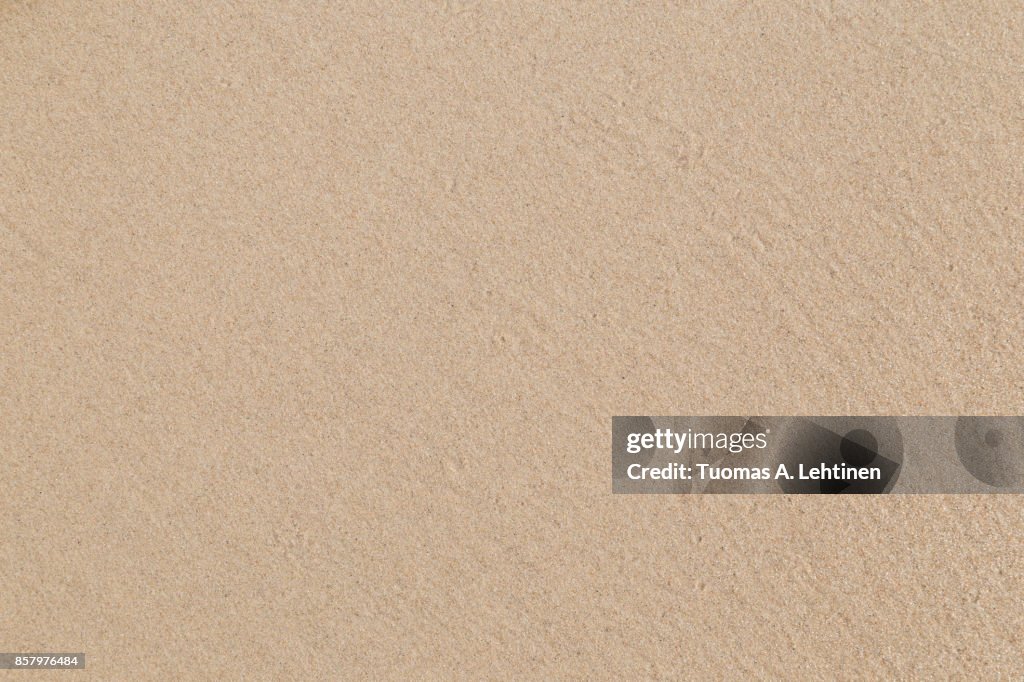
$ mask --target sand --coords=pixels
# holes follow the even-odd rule
[[[389,2],[0,1],[0,650],[86,652],[86,671],[36,674],[39,679],[848,679],[1009,678],[1022,676],[1024,507],[1015,495],[872,497],[611,495],[608,451],[612,415],[979,415],[1021,413],[1024,9],[1012,3],[667,3]]]

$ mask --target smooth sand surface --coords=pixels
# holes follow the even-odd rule
[[[85,651],[89,664],[75,679],[849,679],[1010,678],[1022,676],[1024,507],[1017,496],[827,498],[612,496],[609,447],[613,414],[1021,414],[1024,280],[1024,9],[1014,3],[747,3],[289,2],[0,1],[0,647],[6,651]]]

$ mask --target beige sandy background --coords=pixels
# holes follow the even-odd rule
[[[842,499],[611,496],[610,417],[616,414],[1021,414],[1024,161],[1024,8],[1017,2],[934,3],[766,2],[528,3],[1,1],[0,20],[0,651],[86,651],[86,672],[7,673],[19,679],[265,679],[738,678],[990,679],[1023,675],[1024,507],[1017,496]]]

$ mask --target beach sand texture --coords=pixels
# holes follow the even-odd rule
[[[1017,496],[789,497],[612,496],[609,448],[612,415],[1023,414],[1024,8],[1015,3],[677,2],[622,3],[8,0],[0,4],[0,643],[5,651],[85,651],[88,665],[75,679],[905,679],[1021,677],[1024,507]]]

